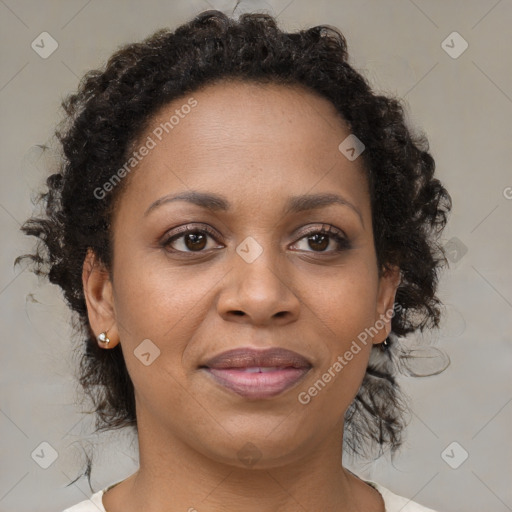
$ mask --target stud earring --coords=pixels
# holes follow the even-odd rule
[[[390,348],[390,344],[388,340],[388,338],[386,338],[380,345],[380,347],[381,351],[385,352],[386,351]]]
[[[105,343],[108,347],[110,340],[107,335],[107,331],[104,331],[97,336],[98,341],[102,342],[100,343]]]

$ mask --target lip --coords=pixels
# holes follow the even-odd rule
[[[262,350],[257,350],[249,348],[240,348],[231,350],[220,354],[210,359],[200,367],[220,385],[244,397],[252,399],[260,399],[273,397],[296,385],[311,369],[312,365],[306,358],[295,352],[281,348],[274,348]]]

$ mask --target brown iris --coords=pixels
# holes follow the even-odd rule
[[[329,240],[329,236],[322,234],[318,233],[312,235],[308,237],[309,244],[312,249],[323,251],[328,247]],[[317,240],[321,240],[320,242]]]
[[[197,232],[193,232],[185,235],[184,243],[188,249],[192,251],[197,250],[203,250],[206,245],[207,241],[207,237],[205,234]]]

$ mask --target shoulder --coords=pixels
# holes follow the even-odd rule
[[[96,493],[92,495],[90,499],[81,502],[71,507],[64,510],[63,512],[105,512],[102,501],[102,497],[104,490],[101,490]]]
[[[407,498],[396,495],[386,488],[375,482],[365,481],[370,485],[376,489],[382,496],[386,507],[386,512],[437,512],[432,509],[423,506]]]

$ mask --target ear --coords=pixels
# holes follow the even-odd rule
[[[397,289],[401,281],[401,277],[400,268],[393,266],[385,269],[379,279],[376,310],[374,328],[377,332],[373,337],[373,343],[376,344],[384,342],[391,332],[391,320],[394,314],[394,302]]]
[[[89,323],[96,337],[102,332],[106,332],[110,342],[107,344],[98,340],[98,343],[101,348],[114,348],[119,342],[119,337],[116,323],[114,306],[112,285],[109,273],[104,264],[100,262],[93,250],[89,248],[83,264],[82,281],[87,308]]]

